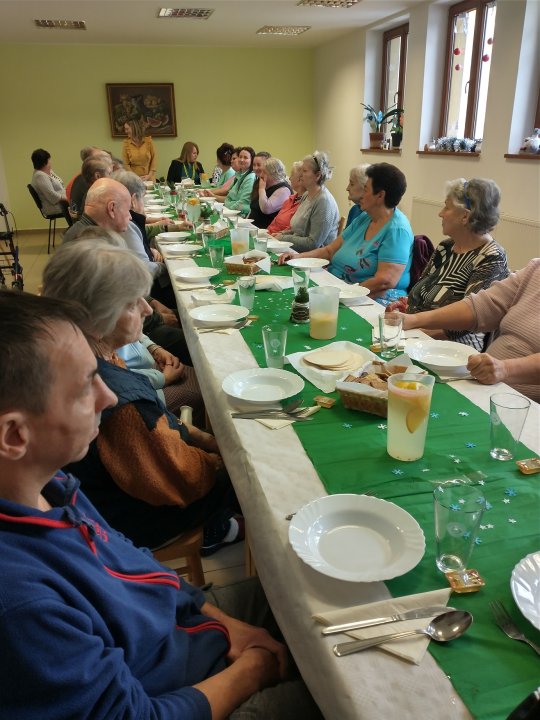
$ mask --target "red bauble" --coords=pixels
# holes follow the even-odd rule
[[[487,39],[487,43],[488,45],[492,45],[493,43],[493,37],[492,39],[491,37]]]
[[[461,69],[461,65],[460,64],[456,64],[455,66],[455,70],[458,71],[462,70]]]
[[[484,54],[482,57],[482,61],[484,62],[488,62],[490,58],[489,54]]]
[[[460,55],[461,51],[459,48],[455,48],[453,52],[456,56]]]

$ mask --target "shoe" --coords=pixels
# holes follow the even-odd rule
[[[203,537],[203,542],[200,552],[201,557],[207,557],[212,555],[225,546],[232,545],[245,539],[245,523],[244,518],[240,515],[233,515],[235,516],[218,519],[215,523],[205,526]],[[238,525],[238,530],[234,538],[230,540],[224,540],[231,529],[231,519],[234,519]]]

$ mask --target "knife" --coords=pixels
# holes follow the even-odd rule
[[[265,419],[286,420],[303,422],[312,420],[312,417],[299,416],[294,414],[281,413],[265,413],[261,412],[256,414],[248,413],[234,413],[230,416],[235,419]]]
[[[451,611],[456,609],[448,606],[431,606],[411,610],[400,614],[379,618],[375,618],[326,627],[322,631],[322,635],[329,635],[339,633],[344,633],[350,631],[389,623],[408,620],[425,618],[434,616]]]

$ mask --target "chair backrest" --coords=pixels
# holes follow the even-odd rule
[[[408,289],[409,290],[416,284],[429,261],[434,251],[434,247],[430,239],[424,235],[414,235],[412,254],[412,262],[410,274],[411,277]]]
[[[345,225],[345,221],[346,221],[345,217],[341,216],[338,225],[337,236],[335,237],[339,237],[341,235]]]
[[[27,187],[36,205],[43,216],[45,217],[44,213],[43,212],[42,203],[40,198],[37,192],[34,187],[30,184],[28,184]]]

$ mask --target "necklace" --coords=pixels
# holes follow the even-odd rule
[[[185,176],[189,178],[189,166],[191,165],[191,171],[192,169],[191,175],[191,179],[195,180],[195,163],[191,164],[191,163],[187,163],[187,169],[185,163],[182,163],[183,168]]]

